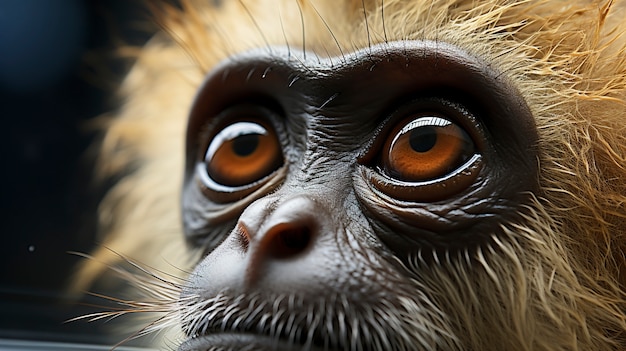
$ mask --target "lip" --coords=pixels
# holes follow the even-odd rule
[[[311,345],[305,348],[305,346],[297,343],[293,343],[280,339],[271,338],[267,336],[251,334],[231,333],[217,333],[188,339],[180,345],[177,351],[206,351],[215,348],[222,350],[232,350],[269,351],[299,351],[303,350],[316,351],[328,350]]]

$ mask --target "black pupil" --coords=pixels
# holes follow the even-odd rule
[[[411,130],[409,138],[409,142],[412,149],[417,152],[423,153],[428,151],[432,149],[435,145],[437,141],[437,133],[434,127],[428,126],[424,126]]]
[[[232,147],[235,154],[242,157],[248,156],[255,152],[259,144],[259,134],[248,134],[239,136],[233,140]]]

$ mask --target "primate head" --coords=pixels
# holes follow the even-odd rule
[[[294,0],[187,2],[178,6],[153,6],[164,31],[143,48],[121,91],[125,99],[103,140],[101,170],[106,176],[126,170],[101,207],[104,247],[94,253],[95,259],[114,265],[119,258],[111,250],[161,271],[174,267],[181,280],[161,276],[161,283],[146,283],[155,300],[146,301],[154,310],[166,308],[165,324],[177,323],[181,334],[167,342],[181,350],[612,350],[626,348],[626,310],[623,273],[626,218],[626,7],[625,1],[506,1]],[[90,261],[82,269],[79,281],[84,285],[101,276],[101,268]]]

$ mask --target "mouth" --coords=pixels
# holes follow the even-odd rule
[[[403,331],[405,326],[397,321],[394,314],[387,313],[374,302],[363,304],[352,303],[345,296],[327,297],[306,300],[297,296],[281,296],[241,295],[234,297],[224,293],[211,298],[193,300],[181,311],[181,326],[186,338],[176,351],[326,351],[383,349],[388,350],[404,350],[409,343],[409,339]]]
[[[182,313],[182,325],[186,338],[176,351],[325,351],[342,350],[345,338],[338,337],[333,333],[329,333],[328,328],[339,328],[332,323],[322,324],[320,318],[315,318],[316,314],[312,311],[321,311],[322,302],[314,303],[304,312],[289,312],[289,304],[302,305],[296,298],[251,296],[244,295],[233,297],[226,294],[219,294],[214,297],[190,304]]]
[[[187,340],[179,347],[177,351],[244,351],[300,351],[304,350],[309,351],[319,351],[326,350],[333,351],[326,348],[321,348],[314,345],[304,345],[291,342],[278,338],[272,338],[268,336],[253,334],[224,332],[196,337],[191,338]]]

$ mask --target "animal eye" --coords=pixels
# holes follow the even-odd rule
[[[423,182],[444,177],[463,165],[475,155],[475,146],[470,136],[457,124],[444,117],[422,115],[407,118],[395,128],[385,142],[379,167],[384,174],[399,181],[410,182]]]
[[[215,182],[224,186],[237,187],[248,185],[264,178],[282,166],[283,158],[281,146],[275,131],[264,123],[253,121],[238,121],[227,126],[217,133],[210,142],[206,152],[204,160],[208,176]]]

